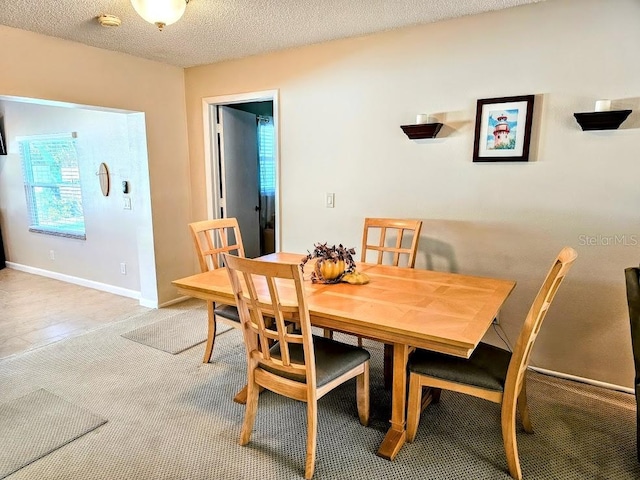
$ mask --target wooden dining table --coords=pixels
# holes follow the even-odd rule
[[[489,328],[507,298],[515,287],[516,281],[426,270],[360,263],[355,268],[369,277],[370,282],[364,285],[313,283],[309,280],[304,280],[312,326],[361,336],[393,345],[392,404],[390,426],[377,452],[380,457],[393,460],[405,442],[407,376],[406,367],[411,348],[421,348],[466,358],[470,356]],[[226,269],[218,269],[173,281],[179,292],[188,296],[230,305],[235,303]],[[259,258],[264,261],[299,263],[305,255],[292,253],[274,253]],[[304,272],[311,272],[313,268],[307,265]],[[423,405],[429,402],[428,394]]]

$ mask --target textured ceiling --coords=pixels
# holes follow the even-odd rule
[[[543,1],[539,0],[191,0],[182,19],[160,31],[137,15],[129,0],[0,0],[0,24],[61,38],[105,49],[128,53],[132,55],[182,67],[187,67],[336,39],[357,36],[412,25],[432,22]],[[122,21],[121,27],[106,28],[99,25],[95,18],[101,14],[117,15]]]

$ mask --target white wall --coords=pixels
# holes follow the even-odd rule
[[[148,163],[137,161],[128,166],[132,176],[141,179],[149,176],[146,199],[136,196],[146,186],[132,184],[132,196],[137,218],[141,221],[136,226],[136,235],[126,239],[139,254],[141,303],[152,306],[175,299],[177,295],[172,280],[194,273],[194,257],[193,248],[186,225],[191,220],[191,205],[185,107],[183,69],[16,29],[0,26],[0,57],[5,66],[0,77],[0,96],[25,97],[144,113],[144,129],[129,125],[143,135],[146,129],[147,146],[136,145],[135,159],[148,158]],[[119,272],[119,259],[113,266],[111,259],[100,276],[107,277],[106,270]],[[3,234],[14,227],[1,221]],[[9,137],[12,126],[7,121],[5,126]],[[19,247],[5,244],[10,253]],[[129,174],[124,171],[115,173]]]
[[[639,221],[640,69],[636,51],[640,41],[640,3],[634,0],[550,0],[537,4],[354,39],[345,40],[185,70],[194,216],[205,218],[205,200],[201,98],[210,96],[275,89],[280,91],[282,250],[304,252],[319,240],[359,247],[364,216],[414,217],[424,220],[417,268],[451,269],[462,273],[497,276],[519,282],[500,318],[509,338],[514,342],[531,302],[557,252],[566,244],[575,247],[580,255],[551,309],[535,349],[532,363],[538,367],[630,387],[634,376],[622,269],[640,262],[640,225]],[[530,163],[472,163],[476,100],[481,98],[536,94],[533,152]],[[613,98],[613,107],[635,110],[620,130],[594,133],[582,132],[572,113],[592,110],[599,98]],[[412,122],[418,112],[432,114],[446,125],[436,140],[409,141],[399,127]],[[604,245],[607,237],[624,234],[628,244]],[[335,209],[324,208],[324,192],[335,192]],[[586,246],[583,235],[593,236],[600,245]]]
[[[140,296],[140,281],[136,230],[143,211],[135,202],[132,210],[124,210],[121,183],[125,179],[131,186],[132,194],[127,196],[139,201],[149,197],[148,174],[133,167],[136,163],[146,165],[146,154],[141,158],[137,144],[146,143],[143,114],[129,114],[53,106],[46,106],[5,100],[0,102],[7,137],[8,155],[0,157],[0,211],[2,215],[7,256],[13,264],[43,271],[47,274],[60,274],[105,285],[101,287],[132,296]],[[29,232],[29,219],[23,184],[22,166],[17,138],[23,136],[66,133],[77,132],[76,146],[80,170],[86,233],[86,240],[73,239]],[[108,196],[102,196],[97,170],[102,161],[109,166],[111,190]],[[120,274],[120,263],[126,263],[127,275]],[[54,259],[50,259],[50,251],[54,251]],[[140,132],[132,137],[131,130]]]

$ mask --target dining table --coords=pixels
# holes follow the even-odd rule
[[[392,461],[406,442],[407,361],[413,348],[420,348],[465,358],[469,358],[492,324],[502,306],[516,285],[514,280],[356,262],[356,270],[367,275],[370,281],[364,285],[312,283],[309,275],[305,274],[305,289],[312,326],[342,332],[376,340],[393,346],[392,400],[390,426],[376,454]],[[180,294],[222,304],[234,305],[235,301],[226,269],[222,268],[172,281]],[[292,263],[300,263],[306,255],[280,252],[259,257],[261,261]],[[423,407],[429,403],[431,395],[424,395]],[[305,271],[311,272],[313,267],[307,263]]]

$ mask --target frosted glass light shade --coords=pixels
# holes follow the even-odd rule
[[[186,8],[187,0],[131,0],[132,5],[136,11],[142,18],[150,23],[157,25],[161,30],[164,26],[173,24],[181,18]]]

